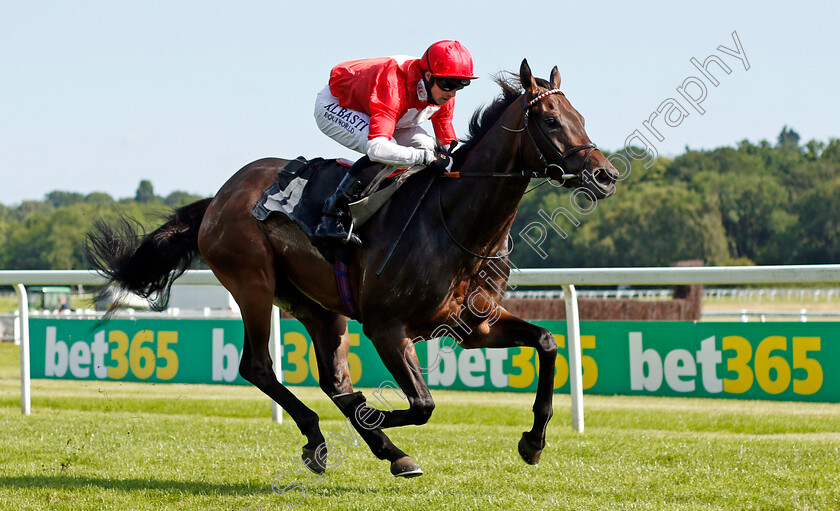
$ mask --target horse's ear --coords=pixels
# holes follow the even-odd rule
[[[519,74],[521,83],[524,89],[529,91],[534,90],[537,86],[536,81],[533,76],[530,67],[527,62],[527,59],[523,59],[522,63],[520,67],[520,72]]]
[[[560,88],[561,78],[560,74],[556,65],[552,70],[550,76],[550,81],[552,88],[556,89]]]

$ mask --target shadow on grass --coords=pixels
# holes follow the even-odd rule
[[[28,489],[39,488],[71,489],[94,486],[105,490],[122,491],[127,492],[148,490],[170,492],[177,492],[198,495],[238,495],[245,496],[259,494],[264,495],[272,493],[271,486],[257,487],[239,484],[212,483],[204,482],[168,480],[140,479],[110,479],[91,477],[65,476],[22,476],[18,477],[0,476],[0,487],[15,487]]]
[[[42,488],[55,490],[94,487],[104,490],[128,492],[143,491],[159,491],[167,493],[175,492],[200,496],[224,495],[237,496],[281,496],[273,492],[270,485],[264,486],[186,481],[143,479],[110,479],[91,477],[67,476],[0,476],[0,487],[28,489]],[[295,498],[310,495],[324,497],[346,494],[397,495],[401,490],[397,487],[387,486],[383,487],[371,486],[322,485],[316,484],[304,484],[302,493],[299,488],[287,495]]]

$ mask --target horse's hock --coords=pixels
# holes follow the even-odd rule
[[[578,298],[580,320],[659,320],[664,321],[687,320],[701,320],[703,285],[680,285],[674,286],[671,300],[647,300],[623,298]],[[509,298],[501,300],[501,305],[511,313],[524,319],[535,320],[564,320],[566,316],[564,300],[540,298]],[[684,261],[673,264],[673,266],[702,266],[702,261]]]

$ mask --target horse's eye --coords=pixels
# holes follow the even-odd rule
[[[545,124],[550,128],[555,128],[559,126],[559,122],[556,118],[552,116],[549,116],[544,119]]]

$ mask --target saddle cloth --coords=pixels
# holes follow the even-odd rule
[[[320,222],[324,202],[337,188],[339,183],[352,163],[346,160],[315,158],[310,160],[299,157],[287,164],[278,174],[277,180],[267,188],[252,209],[251,214],[260,221],[265,221],[273,211],[285,215],[297,224],[310,238]],[[363,198],[350,204],[350,208],[354,231],[366,223],[388,200],[405,181],[410,176],[426,167],[416,166],[405,170],[383,165],[375,177],[362,193]]]

